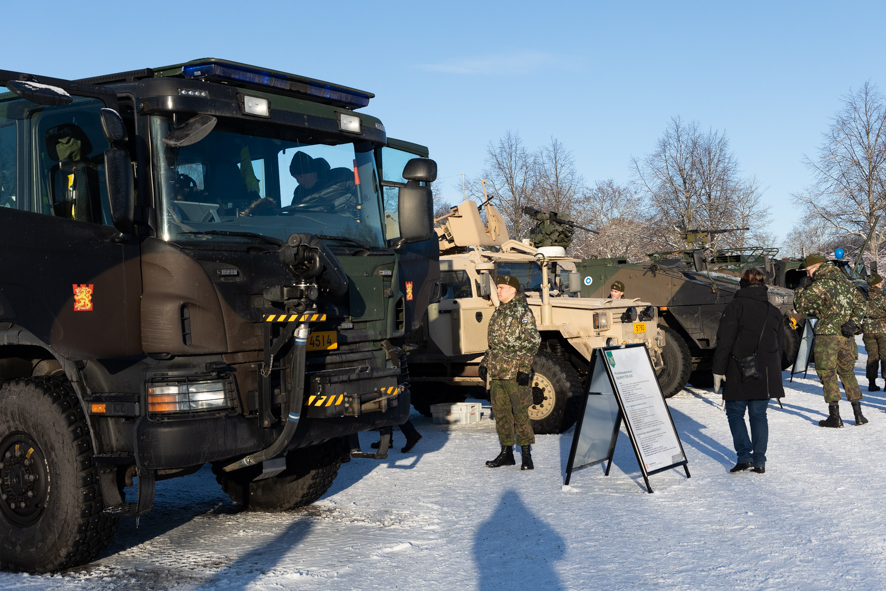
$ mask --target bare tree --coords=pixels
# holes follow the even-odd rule
[[[487,181],[486,192],[491,196],[496,196],[494,203],[506,220],[510,237],[514,239],[520,239],[528,236],[529,225],[522,211],[524,206],[532,204],[537,182],[536,165],[536,155],[526,149],[518,133],[509,131],[496,144],[490,143],[487,148],[486,166],[482,174]],[[473,178],[468,189],[471,196],[482,200],[481,182]]]
[[[620,186],[610,179],[605,181],[597,181],[593,187],[585,189],[576,201],[573,211],[575,220],[578,224],[598,230],[597,235],[578,230],[571,248],[572,255],[581,258],[592,256],[607,258],[624,256],[633,262],[645,259],[645,254],[656,248],[651,247],[649,227],[646,218],[643,201],[630,187]]]
[[[737,160],[729,149],[729,142],[725,135],[714,131],[702,132],[696,122],[684,124],[680,118],[674,118],[658,142],[656,151],[641,159],[634,158],[632,162],[638,184],[648,201],[652,218],[665,230],[668,245],[679,248],[685,246],[678,229],[716,229],[741,226],[752,221],[761,226],[760,220],[765,221],[765,213],[759,204],[760,196],[757,181],[740,179]],[[725,235],[712,236],[715,246],[744,246],[745,235]]]
[[[818,220],[832,228],[835,234],[852,235],[864,240],[877,217],[886,211],[886,103],[874,84],[865,83],[862,88],[843,97],[843,108],[835,117],[824,139],[816,161],[806,157],[805,162],[815,176],[814,184],[802,193],[793,195],[795,202],[805,207],[810,219]],[[870,258],[878,259],[881,245],[884,241],[886,229],[881,219],[868,247]]]
[[[577,172],[571,152],[567,150],[560,141],[552,137],[549,144],[539,149],[535,159],[535,190],[532,200],[532,205],[542,210],[552,210],[567,216],[572,216],[576,198],[581,192],[583,188],[583,179]]]

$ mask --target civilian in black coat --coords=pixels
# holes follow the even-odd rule
[[[727,416],[737,456],[737,464],[729,472],[738,472],[752,468],[755,473],[764,473],[768,440],[768,423],[766,412],[770,398],[784,398],[781,363],[784,346],[783,319],[781,313],[768,300],[764,274],[759,268],[744,270],[741,279],[741,287],[724,310],[717,332],[717,344],[713,360],[713,366],[715,393],[725,381],[723,392]],[[736,360],[754,355],[755,351],[760,379],[743,382]],[[749,438],[744,416],[748,412],[751,434]]]

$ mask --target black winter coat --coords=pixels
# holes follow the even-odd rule
[[[713,359],[713,373],[727,376],[722,395],[725,400],[751,400],[784,397],[782,378],[782,358],[784,346],[784,334],[782,314],[768,302],[766,285],[755,284],[738,290],[723,312],[717,332],[717,344]],[[758,380],[742,382],[735,358],[747,357],[753,354],[757,348],[757,367],[762,377]]]

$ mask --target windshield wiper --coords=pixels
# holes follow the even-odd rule
[[[366,242],[361,241],[353,238],[340,236],[315,234],[318,238],[326,240],[333,240],[345,242],[349,242],[367,250],[375,250],[376,248]]]
[[[237,231],[213,230],[209,230],[207,231],[199,231],[179,232],[179,234],[200,235],[210,235],[233,236],[257,238],[273,245],[280,246],[284,244],[282,240],[257,233]]]

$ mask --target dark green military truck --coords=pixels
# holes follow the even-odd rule
[[[370,92],[212,58],[171,66],[71,81],[0,70],[0,567],[13,570],[48,571],[77,565],[96,557],[112,536],[120,516],[140,516],[152,509],[155,481],[190,474],[210,462],[221,486],[235,501],[255,510],[282,510],[312,503],[328,489],[356,433],[403,423],[410,409],[405,356],[396,345],[411,328],[406,320],[423,316],[432,293],[419,272],[404,282],[400,269],[412,246],[433,237],[430,188],[437,166],[411,144],[389,141],[380,120],[357,111],[373,97]]]

